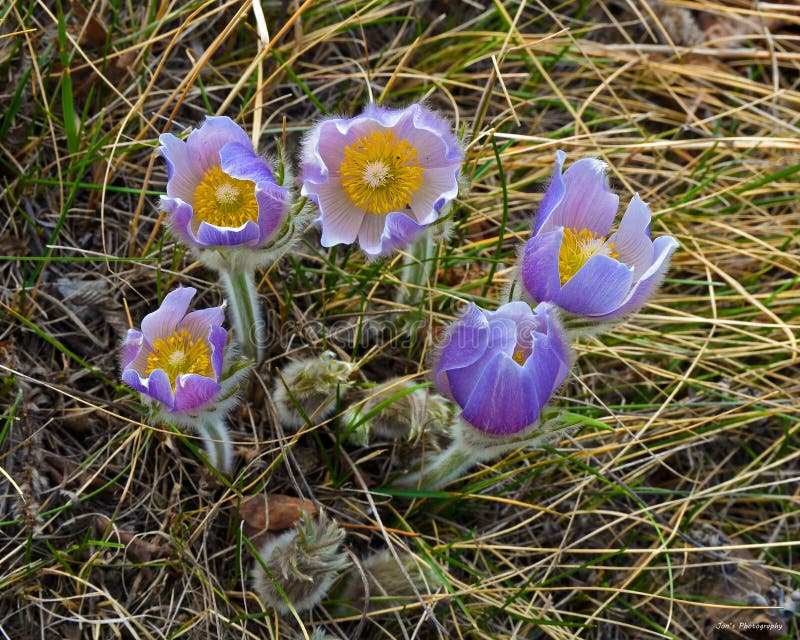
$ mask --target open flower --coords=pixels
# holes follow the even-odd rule
[[[555,309],[549,303],[542,303],[533,310],[525,302],[517,301],[505,304],[495,311],[485,311],[471,303],[463,316],[451,325],[439,349],[434,368],[434,377],[439,388],[462,408],[462,418],[480,432],[493,436],[510,436],[520,434],[536,424],[542,409],[566,377],[572,356]]]
[[[363,251],[371,258],[408,245],[418,237],[426,227],[438,219],[443,210],[458,194],[460,169],[463,153],[447,121],[417,103],[397,111],[369,104],[357,118],[326,118],[311,129],[302,144],[302,194],[317,204],[322,232],[321,244],[326,247],[353,243],[357,238]]]
[[[141,331],[130,329],[123,342],[121,353],[122,380],[133,389],[156,402],[159,408],[172,416],[191,415],[203,410],[219,396],[222,390],[221,382],[227,333],[221,326],[224,316],[222,306],[199,310],[187,313],[190,302],[196,292],[194,288],[181,287],[166,295],[159,309],[145,316],[141,324]]]
[[[604,163],[596,159],[582,159],[574,163],[561,175],[566,155],[559,150],[556,154],[556,171],[536,217],[533,237],[525,244],[520,257],[520,273],[523,286],[536,302],[551,301],[569,313],[604,321],[613,321],[638,310],[656,291],[668,266],[670,256],[678,245],[672,236],[662,236],[653,241],[650,236],[651,211],[636,193],[631,201],[615,233],[608,235],[618,210],[619,197],[608,189]]]
[[[168,132],[160,136],[159,150],[166,160],[168,171],[167,194],[161,197],[161,206],[168,214],[171,227],[185,243],[198,249],[244,245],[253,248],[260,248],[274,241],[283,229],[289,213],[290,195],[287,189],[278,185],[267,163],[254,152],[250,139],[243,129],[227,117],[208,116],[200,128],[191,132],[184,142]]]

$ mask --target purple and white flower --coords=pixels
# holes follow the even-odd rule
[[[569,370],[572,354],[556,311],[549,303],[542,303],[533,310],[525,302],[517,301],[503,305],[495,311],[485,311],[471,304],[463,315],[451,325],[439,349],[433,371],[435,381],[441,390],[462,408],[462,418],[482,433],[493,436],[512,436],[525,432],[538,422],[542,408],[547,404],[555,390],[562,384]]]
[[[427,226],[436,221],[458,194],[460,169],[463,158],[463,152],[447,121],[418,103],[399,110],[388,109],[369,104],[360,116],[349,118],[328,118],[315,125],[305,137],[302,149],[302,194],[317,204],[322,232],[321,244],[326,247],[358,241],[363,250],[371,259],[409,245],[418,238]]]
[[[520,278],[525,289],[535,302],[550,301],[570,313],[599,321],[614,321],[638,310],[656,291],[662,280],[672,254],[678,245],[672,236],[662,236],[652,241],[650,235],[651,211],[636,193],[631,200],[616,232],[609,234],[618,210],[619,197],[608,189],[605,163],[593,158],[577,160],[561,175],[566,154],[559,150],[556,154],[556,170],[536,217],[534,234],[520,252]]]
[[[161,206],[168,213],[170,226],[187,245],[200,249],[243,246],[251,248],[260,248],[273,242],[280,235],[289,214],[291,199],[288,189],[278,185],[267,162],[255,153],[250,139],[243,129],[228,117],[208,116],[201,127],[191,132],[184,142],[170,133],[161,134],[159,151],[166,160],[168,171],[167,194],[161,197]]]
[[[129,386],[155,402],[157,406],[171,416],[188,416],[204,410],[219,397],[222,391],[221,379],[223,371],[227,333],[221,326],[224,320],[223,306],[208,308],[187,313],[190,302],[196,292],[194,288],[181,287],[166,295],[159,309],[145,316],[141,324],[141,330],[129,329],[121,348],[122,380]]]

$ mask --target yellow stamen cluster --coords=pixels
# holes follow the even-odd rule
[[[418,152],[406,139],[398,139],[391,130],[375,130],[345,148],[339,171],[342,188],[352,203],[357,207],[369,213],[382,215],[401,210],[409,204],[413,195],[422,184],[424,169],[417,162]]]
[[[248,180],[242,180],[234,178],[225,173],[219,166],[214,166],[207,171],[194,193],[194,209],[198,223],[204,221],[215,226],[237,228],[245,224],[248,220],[257,221],[258,215],[258,205],[255,195],[255,183]]]
[[[520,365],[524,365],[527,359],[527,355],[526,355],[524,350],[520,348],[516,348],[512,356],[512,358],[516,363]]]
[[[614,258],[618,258],[618,254],[614,252],[614,244],[606,242],[605,238],[599,237],[597,233],[584,229],[564,228],[563,239],[559,253],[559,269],[561,285],[565,285],[582,267],[593,255],[604,255]]]
[[[210,347],[206,341],[194,337],[185,329],[166,337],[157,340],[152,344],[153,350],[148,356],[146,375],[157,369],[161,369],[165,371],[169,379],[174,393],[177,375],[196,374],[214,378],[214,371],[211,362],[211,352]]]

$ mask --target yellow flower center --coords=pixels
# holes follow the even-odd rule
[[[520,365],[524,365],[528,357],[525,351],[521,348],[516,348],[512,356],[512,358],[516,363]]]
[[[156,340],[152,346],[154,350],[148,355],[146,375],[150,375],[155,369],[161,369],[165,371],[169,379],[174,393],[177,375],[196,374],[213,378],[215,374],[211,361],[211,351],[207,342],[193,337],[188,331],[182,330],[167,337]]]
[[[257,221],[258,217],[258,205],[255,195],[255,185],[254,181],[237,179],[227,175],[218,165],[208,169],[194,193],[194,209],[198,222],[203,221],[216,226],[238,228],[250,220]]]
[[[605,255],[616,259],[618,255],[614,250],[614,243],[608,243],[604,237],[598,237],[597,233],[584,229],[564,228],[563,239],[559,253],[559,269],[561,285],[564,286],[593,255]]]
[[[345,148],[339,171],[342,188],[350,200],[356,207],[377,215],[382,215],[403,209],[409,204],[412,196],[422,184],[424,170],[417,161],[418,151],[404,139],[398,139],[391,130],[375,130]]]

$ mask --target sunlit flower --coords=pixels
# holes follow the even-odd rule
[[[417,103],[398,111],[369,104],[357,118],[326,118],[311,129],[302,144],[302,194],[318,205],[323,247],[352,243],[357,239],[363,251],[370,257],[383,255],[412,243],[427,226],[436,221],[458,193],[460,168],[463,153],[447,121]]]
[[[433,371],[437,386],[462,408],[462,418],[482,433],[494,436],[510,436],[522,433],[535,425],[543,408],[567,375],[572,356],[555,309],[549,303],[542,303],[532,310],[528,304],[518,301],[505,304],[495,311],[484,311],[472,303],[463,315],[452,324],[439,348]]]
[[[169,415],[192,414],[203,409],[218,398],[222,390],[220,381],[223,369],[227,332],[221,325],[224,319],[223,306],[187,312],[191,300],[195,294],[195,288],[181,287],[166,295],[159,309],[145,316],[141,324],[141,331],[130,329],[123,342],[121,353],[122,381],[154,402]]]
[[[170,133],[161,134],[159,150],[166,160],[168,171],[167,194],[161,197],[161,206],[168,214],[171,227],[185,243],[199,249],[241,246],[260,248],[274,241],[281,233],[289,216],[290,196],[288,189],[278,185],[267,162],[254,152],[251,141],[243,129],[227,117],[208,116],[201,127],[191,132],[184,142]]]
[[[651,219],[650,210],[637,193],[631,200],[616,232],[609,234],[618,210],[619,197],[608,189],[605,164],[597,159],[582,159],[574,163],[561,175],[566,155],[559,150],[556,154],[556,171],[536,217],[533,237],[524,245],[520,257],[520,275],[523,286],[535,302],[550,301],[570,313],[604,321],[613,321],[638,310],[655,292],[662,280],[677,242],[670,235],[651,240],[649,226]]]

